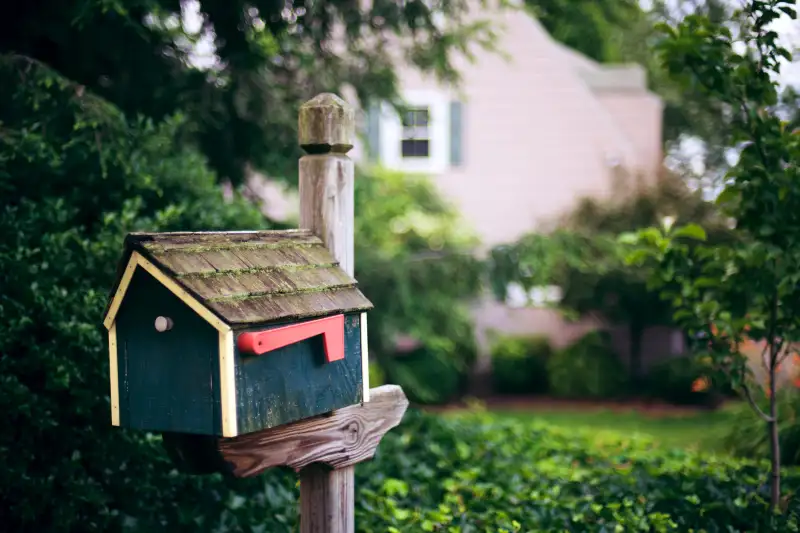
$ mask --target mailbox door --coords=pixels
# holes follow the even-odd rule
[[[247,433],[300,420],[362,402],[362,358],[360,314],[345,315],[343,320],[344,358],[329,361],[331,353],[327,352],[322,334],[257,355],[241,352],[235,342],[236,352],[237,427],[240,433]],[[237,336],[243,333],[286,327],[297,323],[282,323],[237,331]]]
[[[117,318],[118,361],[120,392],[120,422],[122,426],[145,430],[217,435],[221,434],[219,391],[218,334],[212,327],[145,271],[137,269]],[[154,323],[158,317],[170,318],[171,329],[159,332]]]

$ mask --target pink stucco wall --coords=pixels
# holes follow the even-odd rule
[[[477,51],[475,63],[460,63],[463,82],[459,92],[443,88],[433,80],[424,78],[413,68],[401,69],[398,75],[404,90],[447,90],[464,100],[463,165],[432,176],[439,189],[459,207],[466,223],[474,228],[486,247],[514,240],[522,234],[538,228],[567,211],[583,196],[611,197],[615,162],[621,163],[628,174],[654,175],[661,162],[661,104],[658,98],[645,90],[595,91],[581,78],[580,71],[600,66],[554,42],[538,22],[524,12],[507,10],[488,13],[501,34],[499,47],[506,55],[485,51]]]
[[[655,176],[659,174],[663,157],[663,139],[662,130],[663,102],[659,97],[649,92],[621,90],[617,91],[607,90],[595,90],[594,95],[611,114],[615,121],[630,141],[635,151],[642,162],[642,171],[649,176]]]

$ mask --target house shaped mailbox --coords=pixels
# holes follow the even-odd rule
[[[109,331],[112,424],[144,430],[231,437],[300,420],[368,400],[366,312],[372,306],[318,238],[304,230],[287,231],[129,234],[125,242],[125,250],[103,323]]]

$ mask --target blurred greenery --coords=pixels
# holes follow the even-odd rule
[[[721,132],[728,146],[737,146],[735,162],[725,174],[724,186],[717,190],[716,204],[729,221],[736,238],[728,242],[709,242],[703,224],[651,227],[625,237],[628,243],[635,246],[627,260],[640,267],[649,268],[649,281],[675,308],[674,320],[695,337],[703,340],[698,351],[746,398],[770,432],[771,502],[776,509],[781,501],[781,416],[777,409],[777,375],[783,361],[796,353],[796,344],[800,339],[800,294],[797,283],[800,277],[800,222],[797,217],[800,195],[798,166],[790,163],[800,158],[800,140],[785,119],[792,119],[782,100],[777,77],[791,54],[776,31],[766,29],[782,17],[797,18],[797,2],[790,0],[753,0],[737,7],[732,23],[705,16],[694,16],[657,28],[665,36],[657,51],[665,66],[682,86],[698,89],[724,109],[730,125]],[[754,376],[751,358],[747,352],[748,340],[764,342],[763,358],[769,409],[761,412],[753,398],[753,390],[761,385]]]
[[[547,368],[550,389],[555,396],[570,398],[619,398],[627,395],[629,382],[625,368],[618,355],[612,349],[609,335],[603,331],[594,331],[587,334],[568,347],[557,351],[548,361]]]
[[[524,410],[492,410],[492,415],[497,418],[536,422],[567,430],[584,430],[588,432],[642,437],[652,440],[654,444],[663,449],[680,449],[724,453],[728,451],[727,436],[739,416],[740,404],[732,404],[713,411],[700,411],[693,413],[678,413],[668,410],[659,412],[659,406],[653,407],[654,411],[648,411],[648,406],[639,407],[626,405],[613,409],[590,404],[559,406],[547,403],[540,406],[533,404]],[[742,456],[764,458],[767,455]]]
[[[484,21],[466,18],[467,0],[450,0],[443,2],[375,0],[365,4],[342,0],[288,3],[274,0],[206,0],[185,3],[175,0],[85,0],[70,3],[54,0],[34,0],[9,3],[0,22],[0,53],[18,53],[42,62],[113,104],[131,120],[142,115],[157,121],[179,113],[185,117],[186,126],[174,142],[198,148],[220,179],[240,183],[250,167],[293,183],[300,151],[296,141],[297,106],[322,91],[340,92],[346,84],[367,104],[374,99],[397,99],[395,67],[400,59],[448,83],[459,79],[452,60],[460,55],[471,53],[470,45],[492,48],[493,33]],[[196,67],[194,45],[205,39],[219,58],[202,68]],[[437,26],[432,7],[447,17],[447,27]],[[195,8],[195,22],[181,18]]]
[[[492,340],[491,348],[493,388],[494,392],[502,394],[542,394],[548,392],[549,386],[549,381],[547,373],[547,364],[553,352],[547,337],[543,336],[522,337],[497,335]]]
[[[423,403],[443,403],[461,391],[476,353],[472,323],[464,303],[480,289],[483,267],[472,253],[476,240],[454,207],[439,196],[434,185],[424,176],[408,175],[383,169],[372,169],[369,176],[356,176],[356,275],[360,287],[381,313],[370,314],[370,358],[382,367],[389,382],[402,385],[412,400]],[[398,354],[396,344],[400,336],[410,337],[419,346],[410,354]]]
[[[764,422],[749,405],[742,404],[735,410],[736,423],[729,426],[725,441],[726,448],[733,453],[743,457],[753,457],[766,458],[770,456],[769,434]],[[780,389],[777,395],[777,409],[780,414],[779,431],[781,449],[781,461],[783,465],[800,466],[800,391],[792,387]],[[768,410],[768,398],[761,391],[755,399],[762,410]]]
[[[460,531],[491,532],[554,531],[599,532],[618,531],[705,532],[756,531],[788,532],[798,529],[800,470],[789,470],[784,480],[786,514],[772,515],[764,487],[764,463],[659,446],[648,437],[591,428],[559,427],[534,420],[517,419],[478,412],[437,417],[410,412],[402,425],[388,434],[375,461],[361,465],[357,473],[359,490],[356,520],[358,531]]]
[[[646,269],[626,262],[628,248],[619,243],[618,236],[625,232],[661,224],[663,218],[668,216],[682,223],[704,223],[709,229],[709,238],[717,243],[731,240],[730,232],[713,204],[703,199],[701,193],[691,190],[679,176],[665,173],[650,187],[633,189],[611,201],[584,199],[573,211],[566,214],[553,231],[526,234],[516,242],[496,247],[491,251],[490,274],[496,295],[503,299],[509,283],[516,282],[527,288],[546,285],[556,285],[562,290],[562,299],[555,305],[568,317],[579,317],[596,312],[611,324],[628,326],[631,361],[630,375],[639,386],[644,373],[642,367],[642,340],[645,329],[652,326],[672,324],[672,305],[662,299],[659,292],[647,286],[648,273]]]
[[[710,364],[703,361],[691,354],[682,356],[671,357],[654,365],[647,377],[647,391],[650,396],[678,405],[703,405],[711,407],[724,400],[723,392],[726,388],[720,383]]]

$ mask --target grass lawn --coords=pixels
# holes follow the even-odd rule
[[[536,420],[565,428],[581,428],[596,431],[609,431],[631,435],[636,434],[644,435],[653,439],[660,445],[667,447],[723,452],[722,439],[735,420],[730,406],[714,411],[699,411],[695,413],[665,414],[652,414],[635,410],[605,409],[588,407],[584,408],[574,407],[568,409],[533,406],[525,410],[515,409],[489,408],[495,416],[519,420]]]

